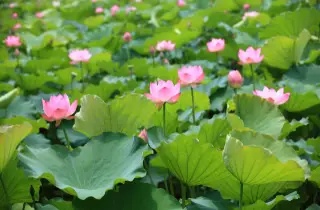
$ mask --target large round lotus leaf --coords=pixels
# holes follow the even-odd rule
[[[120,186],[119,192],[109,191],[101,200],[96,200],[91,198],[84,201],[78,200],[74,200],[74,209],[77,210],[107,209],[110,210],[130,210],[128,209],[137,210],[182,210],[180,204],[177,200],[162,189],[156,188],[149,184],[141,183],[131,183]]]
[[[274,182],[297,181],[304,181],[305,177],[304,170],[300,167],[298,163],[292,160],[289,160],[283,163],[269,150],[262,147],[254,146],[246,146],[240,141],[232,137],[228,136],[225,147],[223,153],[223,158],[226,168],[241,182],[245,184],[266,184]]]
[[[33,202],[30,193],[30,186],[32,185],[35,190],[36,194],[38,193],[40,186],[40,180],[34,180],[27,178],[24,174],[23,170],[17,168],[18,160],[15,156],[10,160],[0,174],[0,209],[10,209],[9,207],[13,204],[17,203],[28,202]]]
[[[66,147],[58,145],[54,145],[50,147],[40,148],[26,147],[19,155],[21,161],[25,169],[26,174],[31,177],[38,178],[46,178],[53,184],[68,193],[76,196],[81,199],[85,199],[91,197],[98,199],[102,198],[106,191],[114,188],[115,184],[131,181],[136,178],[145,176],[146,172],[143,168],[143,160],[145,155],[149,154],[147,145],[142,143],[138,138],[130,138],[124,135],[115,133],[105,133],[102,135],[94,138],[83,147],[79,147],[70,152]]]
[[[158,148],[158,153],[164,165],[178,178],[185,183],[190,186],[203,185],[214,185],[222,179],[229,176],[229,173],[226,169],[223,164],[222,157],[222,152],[213,147],[210,143],[202,143],[192,137],[181,134],[172,142],[168,144],[164,143]]]
[[[100,98],[96,96],[91,95],[87,95],[81,98],[81,107],[80,111],[76,115],[74,128],[78,131],[83,133],[88,136],[96,136],[108,131],[113,132],[119,132],[124,133],[128,135],[132,135],[136,133],[137,129],[142,126],[148,127],[152,123],[151,119],[154,114],[157,110],[154,104],[142,95],[136,94],[131,94],[114,100],[107,104]]]
[[[317,168],[313,170],[311,175],[310,180],[314,182],[318,185],[319,188],[320,186],[320,166],[318,167]]]
[[[265,100],[253,95],[243,94],[239,94],[241,95],[236,95],[233,99],[236,105],[236,113],[240,118],[243,122],[245,127],[256,131],[262,133],[270,135],[276,137],[280,135],[283,126],[285,122],[285,119],[280,111],[277,106]]]
[[[31,132],[32,128],[32,126],[28,123],[26,122],[20,125],[4,126],[0,126],[0,173],[2,172],[6,165],[10,160],[13,156],[16,150],[16,148],[23,139],[24,138]]]

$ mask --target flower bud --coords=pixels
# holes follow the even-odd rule
[[[228,77],[228,81],[229,85],[233,88],[240,88],[242,86],[243,82],[243,78],[238,70],[232,70],[234,71],[229,72]]]

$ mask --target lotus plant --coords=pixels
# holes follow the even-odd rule
[[[148,130],[144,129],[139,133],[138,137],[139,137],[145,141],[147,144],[148,142],[148,138],[147,131]]]
[[[16,36],[8,36],[4,41],[7,47],[12,48],[17,48],[22,45],[21,40],[20,42],[20,37]]]
[[[215,52],[216,54],[217,62],[218,60],[218,53],[223,50],[224,50],[225,46],[225,40],[223,39],[217,39],[213,38],[210,42],[207,43],[207,47],[209,52]]]
[[[120,9],[121,8],[117,5],[113,5],[111,9],[111,16],[115,16],[116,14]]]
[[[195,118],[195,105],[194,100],[195,102],[194,95],[194,90],[193,90],[196,86],[202,82],[205,76],[204,72],[201,66],[183,66],[182,68],[178,70],[179,82],[180,85],[181,83],[181,86],[190,86],[192,99],[192,113],[193,121],[194,125],[196,121]]]
[[[284,89],[282,88],[280,88],[277,92],[275,89],[269,88],[265,86],[263,90],[255,90],[254,89],[253,94],[267,100],[268,101],[276,105],[280,105],[285,103],[289,100],[290,94],[291,93],[284,93]]]
[[[104,9],[101,7],[97,7],[95,10],[96,15],[97,14],[100,14],[104,12]]]
[[[236,94],[236,89],[240,88],[242,86],[243,82],[243,78],[239,71],[237,70],[233,70],[229,72],[228,77],[228,82],[230,86],[234,89],[234,90]]]

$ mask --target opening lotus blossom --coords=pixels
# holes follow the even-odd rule
[[[18,17],[18,12],[17,14],[16,12],[12,14],[12,18],[17,19]]]
[[[123,40],[126,42],[130,42],[132,39],[131,34],[129,32],[125,32],[125,34],[123,36]]]
[[[144,129],[139,133],[138,137],[139,137],[145,141],[147,143],[148,142],[148,138],[147,131],[148,130]]]
[[[249,10],[250,8],[250,4],[247,3],[243,5],[243,9],[245,10]]]
[[[44,13],[40,12],[38,12],[34,15],[39,19],[42,19],[44,17]]]
[[[201,83],[203,80],[205,76],[204,72],[201,66],[183,66],[182,68],[178,70],[179,82],[182,86],[189,86],[196,87],[196,85]]]
[[[163,40],[165,41],[158,42],[156,47],[157,51],[163,52],[164,51],[173,51],[175,48],[175,44],[170,41],[167,41]]]
[[[8,36],[4,41],[7,47],[17,47],[21,46],[22,43],[20,41],[20,37],[16,36]]]
[[[160,81],[154,83],[150,83],[150,93],[145,93],[145,96],[149,99],[156,104],[156,106],[160,109],[164,103],[176,103],[178,100],[180,96],[180,85],[179,83],[175,85],[174,85],[172,81],[169,80],[167,81],[160,80]]]
[[[284,93],[284,89],[282,88],[280,88],[277,92],[275,89],[269,88],[265,86],[263,90],[262,91],[258,90],[254,90],[253,93],[255,95],[265,99],[272,103],[276,105],[280,105],[286,103],[289,99],[290,93]]]
[[[224,50],[225,46],[225,40],[223,39],[214,39],[214,38],[209,42],[207,43],[207,47],[209,52],[218,52]]]
[[[136,11],[136,7],[131,6],[126,8],[126,12],[127,16],[131,11]]]
[[[10,3],[9,6],[9,8],[14,8],[18,5],[15,3]]]
[[[16,30],[21,28],[23,26],[19,23],[18,23],[13,26],[13,30]]]
[[[240,88],[242,86],[243,82],[243,78],[238,70],[231,70],[233,71],[229,72],[228,77],[228,81],[229,85],[233,88]]]
[[[74,118],[74,116],[71,116],[76,110],[79,101],[75,100],[70,106],[70,102],[68,97],[66,94],[62,95],[60,94],[56,96],[51,96],[49,101],[45,101],[43,98],[42,101],[44,114],[41,116],[46,120],[50,122],[55,121],[56,121],[56,126],[58,126],[61,122],[61,120],[65,119],[69,120]]]
[[[116,14],[120,9],[121,8],[117,5],[113,5],[111,9],[111,16],[115,16]]]
[[[105,10],[101,7],[99,7],[95,9],[95,13],[98,14],[105,12],[103,11]]]
[[[238,53],[238,56],[240,60],[240,64],[252,64],[259,63],[263,60],[264,56],[265,55],[260,55],[261,53],[261,48],[259,48],[256,50],[252,47],[248,47],[246,51],[240,49]]]
[[[183,0],[178,0],[177,3],[177,4],[179,7],[183,7],[186,6],[186,2]]]
[[[71,60],[71,64],[76,64],[80,62],[88,62],[90,59],[92,55],[91,54],[87,49],[83,49],[85,50],[73,50],[69,53],[69,57],[72,61]]]
[[[249,18],[252,17],[258,17],[256,16],[260,15],[260,13],[255,11],[250,11],[252,12],[247,12],[243,15],[242,19],[244,20],[248,18],[249,16]]]

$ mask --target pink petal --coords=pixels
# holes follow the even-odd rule
[[[168,100],[168,103],[176,103],[177,102],[179,98],[181,93],[178,93],[178,94],[172,97]]]
[[[40,115],[47,121],[52,122],[50,121],[55,121],[52,117],[48,117],[48,116],[44,114]]]
[[[286,103],[289,99],[290,93],[285,93],[287,94],[284,94],[275,101],[275,104],[280,105]]]
[[[63,109],[56,109],[53,114],[53,118],[57,120],[61,120],[65,118],[68,111],[69,110]]]
[[[78,104],[78,100],[75,100],[71,105],[69,108],[68,113],[67,111],[67,116],[69,116],[73,114],[76,110]]]

